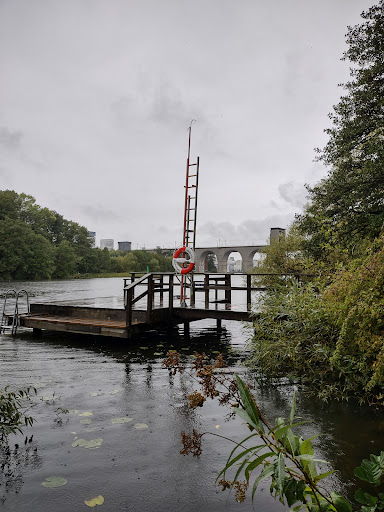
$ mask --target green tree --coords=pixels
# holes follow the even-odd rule
[[[46,238],[41,235],[34,232],[31,227],[19,220],[0,220],[0,279],[50,279],[54,269],[54,259],[53,248]]]
[[[329,140],[325,147],[319,151],[319,159],[330,168],[328,176],[313,188],[308,188],[310,202],[304,214],[298,217],[298,224],[307,238],[306,247],[316,258],[326,257],[336,247],[340,250],[346,249],[350,255],[356,253],[379,234],[384,222],[384,175],[383,171],[384,153],[384,0],[362,13],[363,23],[348,29],[346,38],[349,47],[342,59],[351,62],[351,80],[342,85],[346,92],[329,116],[334,126],[324,131],[329,135]]]
[[[63,240],[55,249],[55,270],[52,277],[56,279],[61,279],[72,278],[76,274],[77,264],[77,259],[75,251],[68,241]]]

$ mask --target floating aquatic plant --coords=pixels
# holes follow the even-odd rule
[[[89,500],[85,500],[85,504],[89,507],[94,507],[97,505],[102,505],[104,502],[104,497],[101,495],[98,496]]]
[[[134,426],[135,429],[140,430],[147,429],[148,427],[148,425],[144,423],[136,423]]]
[[[79,413],[78,416],[84,417],[89,416],[93,416],[93,412],[82,412],[84,413]]]
[[[133,420],[132,418],[126,417],[119,417],[117,418],[112,418],[110,421],[111,424],[122,424],[127,423]]]
[[[80,421],[81,424],[88,425],[92,423],[92,420],[90,419],[84,419]]]
[[[87,440],[80,438],[75,440],[72,444],[73,447],[81,447],[89,449],[96,449],[100,447],[104,439],[100,438],[88,440]]]
[[[41,485],[47,488],[54,488],[66,485],[67,484],[67,480],[65,478],[57,476],[50,476],[52,477],[47,477],[44,482],[43,481]]]

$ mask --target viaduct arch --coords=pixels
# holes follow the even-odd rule
[[[242,258],[242,272],[247,272],[253,269],[253,261],[254,255],[265,247],[265,245],[260,245],[256,246],[237,246],[215,247],[195,248],[195,267],[197,272],[206,272],[208,269],[208,255],[213,254],[217,257],[218,265],[218,273],[226,273],[229,255],[233,252],[239,252]]]
[[[211,253],[216,256],[218,261],[218,273],[227,273],[227,268],[229,255],[233,252],[239,252],[242,258],[242,272],[245,273],[253,269],[253,259],[255,254],[268,245],[254,245],[232,246],[218,247],[216,246],[199,248],[195,248],[195,270],[198,272],[208,272],[208,257]],[[285,234],[285,229],[281,228],[270,228],[270,242],[281,240]],[[169,249],[164,249],[163,252],[171,250]]]

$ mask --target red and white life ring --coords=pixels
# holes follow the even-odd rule
[[[176,272],[181,274],[185,274],[189,273],[193,270],[194,266],[194,252],[188,247],[184,246],[175,251],[173,258],[172,264]],[[189,256],[189,259],[182,257],[178,257],[183,253]],[[188,266],[184,268],[184,264],[188,264]]]

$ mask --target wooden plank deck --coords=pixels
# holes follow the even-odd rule
[[[43,303],[30,305],[30,313],[21,315],[19,319],[19,325],[39,331],[44,330],[123,338],[127,339],[146,330],[155,329],[162,329],[178,324],[184,324],[186,333],[190,322],[205,319],[215,319],[219,328],[222,320],[251,321],[251,313],[249,309],[241,311],[232,308],[231,303],[232,291],[244,291],[246,295],[246,300],[245,304],[249,307],[251,300],[251,292],[260,289],[252,286],[250,274],[246,276],[246,283],[244,287],[231,285],[231,275],[203,274],[203,281],[192,281],[190,296],[190,305],[186,307],[177,307],[174,303],[176,296],[173,289],[178,285],[174,281],[174,273],[150,273],[137,277],[133,273],[129,282],[128,278],[124,280],[124,309],[98,308]],[[203,307],[195,305],[195,296],[196,292],[204,293]],[[155,299],[155,293],[160,298],[156,303]],[[220,299],[219,292],[225,296]],[[209,295],[212,290],[214,297]]]

